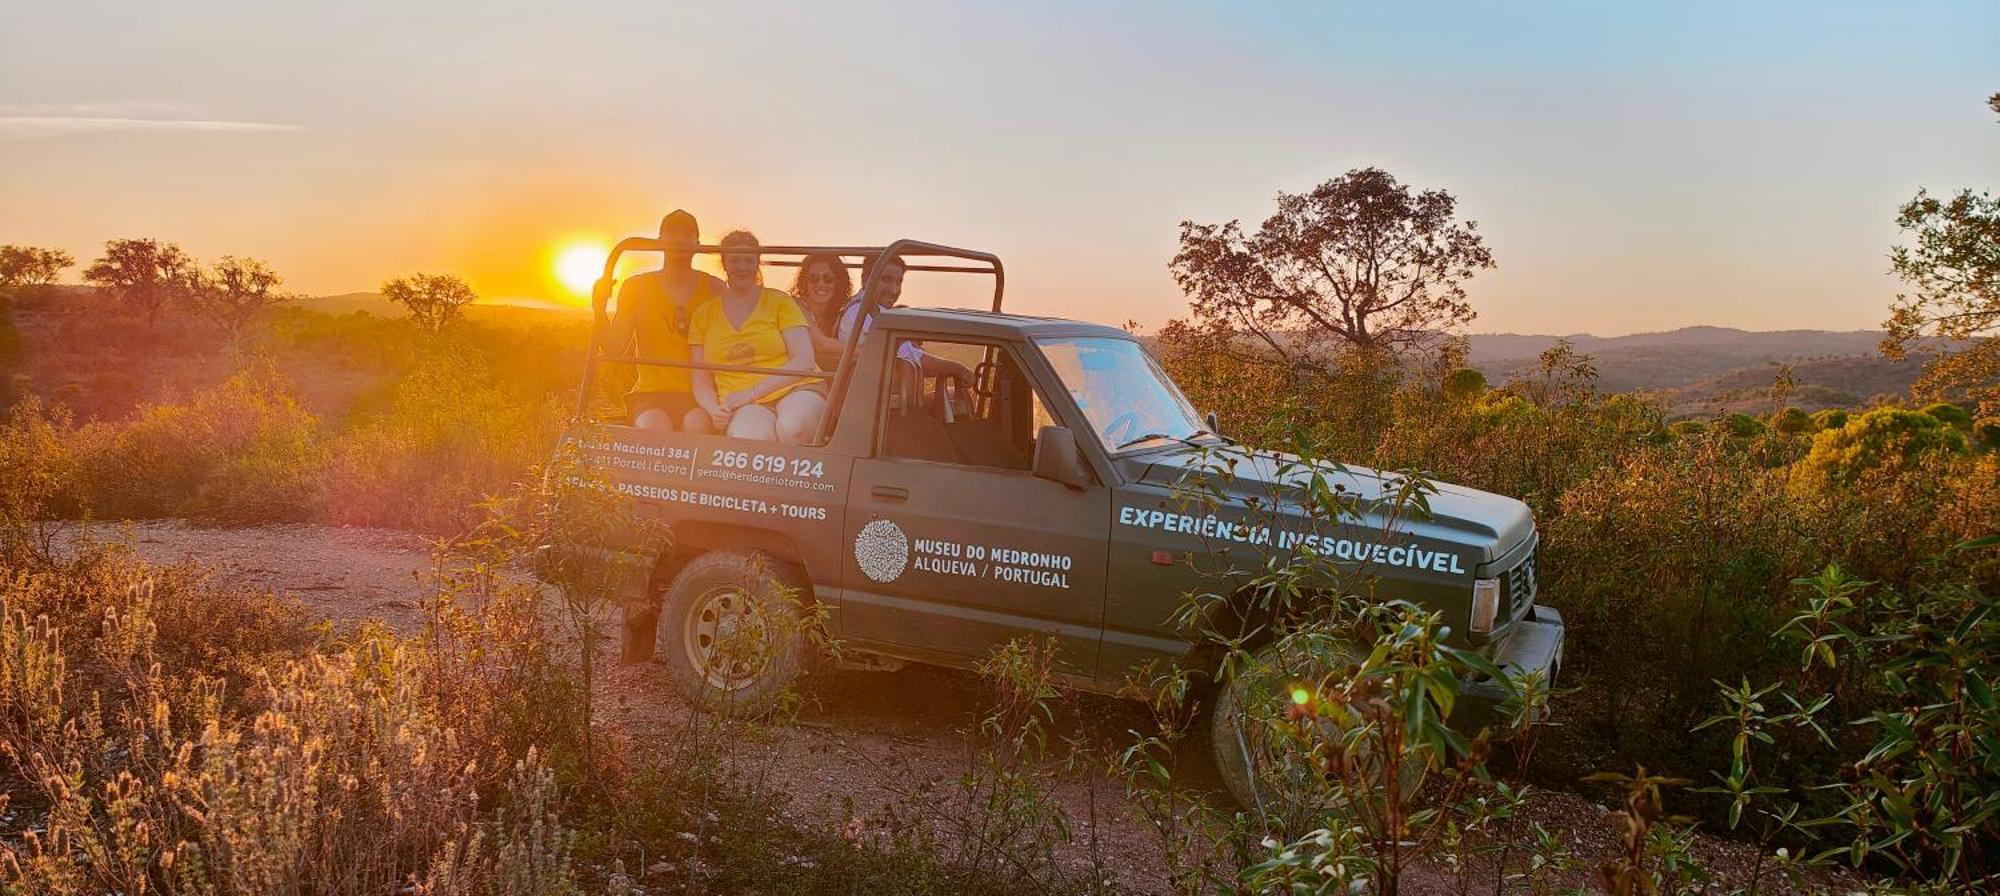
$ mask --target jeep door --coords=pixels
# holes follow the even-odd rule
[[[922,343],[929,355],[957,360],[977,372],[974,384],[925,377],[902,343],[917,334],[892,334],[880,350],[895,346],[905,356],[888,360],[896,374],[884,378],[873,453],[854,463],[845,526],[850,553],[838,615],[840,637],[896,655],[958,665],[982,660],[1003,643],[1021,636],[1053,635],[1059,646],[1058,667],[1068,673],[1094,673],[1100,644],[1111,493],[1100,481],[1079,491],[1031,474],[1038,425],[1054,419],[1020,354],[1004,344],[933,338]]]

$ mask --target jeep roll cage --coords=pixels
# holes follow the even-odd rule
[[[757,253],[762,264],[784,267],[801,267],[806,256],[816,254],[836,256],[849,268],[868,268],[870,262],[916,258],[940,258],[976,262],[979,266],[944,264],[904,264],[907,271],[989,274],[994,280],[991,312],[1002,311],[1005,277],[1002,261],[993,253],[901,238],[883,247],[829,246],[764,246],[758,247],[703,245],[676,249],[694,254]],[[855,327],[847,337],[838,366],[833,372],[788,370],[785,375],[831,381],[826,407],[811,444],[824,444],[830,435],[836,413],[848,390],[860,340],[866,328],[858,322],[869,320],[878,310],[875,286],[885,266],[876,262],[861,287],[862,304]],[[601,342],[603,323],[595,315],[580,388],[576,420],[588,419],[598,365],[616,363],[725,372],[771,374],[771,368],[626,356],[604,356]],[[605,261],[602,274],[592,288],[593,305],[610,302],[617,281],[615,271],[622,255],[628,252],[665,252],[669,250],[658,237],[627,237],[613,246]]]

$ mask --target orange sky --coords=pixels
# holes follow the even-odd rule
[[[1038,3],[991,8],[881,3],[772,7],[748,19],[720,5],[577,10],[530,3],[353,4],[300,10],[246,2],[143,7],[80,1],[0,30],[0,241],[61,246],[87,260],[109,237],[150,236],[176,241],[198,256],[254,255],[310,293],[358,292],[412,271],[461,273],[488,297],[549,297],[552,253],[568,242],[644,232],[676,205],[697,212],[710,235],[748,226],[769,242],[879,243],[907,235],[991,249],[1008,259],[1012,309],[1154,326],[1185,308],[1165,269],[1181,219],[1261,221],[1278,190],[1298,192],[1356,166],[1380,165],[1415,187],[1451,189],[1487,238],[1500,266],[1471,283],[1477,331],[1618,333],[1704,323],[1756,328],[1877,326],[1897,288],[1886,267],[1895,207],[1919,188],[1995,187],[2000,131],[1983,100],[2000,86],[2000,9],[1986,3],[1686,5],[1646,13],[1587,6],[1389,8]]]

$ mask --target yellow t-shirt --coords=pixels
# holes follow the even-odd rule
[[[688,343],[703,347],[703,359],[709,363],[775,368],[784,368],[790,360],[783,333],[790,328],[808,326],[806,318],[790,295],[776,289],[764,288],[752,311],[740,327],[732,324],[720,297],[704,303],[694,310],[689,322]],[[718,398],[756,386],[766,375],[716,371],[713,375]],[[772,401],[796,387],[796,382],[766,396],[762,401]]]
[[[664,274],[655,271],[631,276],[621,286],[618,296],[620,308],[630,307],[636,316],[634,330],[637,357],[684,362],[689,360],[688,325],[693,311],[720,293],[720,284],[709,274],[695,272],[693,294],[687,302],[675,302],[666,292]],[[633,392],[692,392],[690,371],[685,368],[636,365],[638,369]]]

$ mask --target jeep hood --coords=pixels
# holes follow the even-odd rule
[[[1170,489],[1193,486],[1202,482],[1240,508],[1244,499],[1257,498],[1262,504],[1277,498],[1282,514],[1304,517],[1299,504],[1314,471],[1295,455],[1231,446],[1201,449],[1182,448],[1125,458],[1121,462],[1141,469],[1126,471],[1129,480]],[[1428,496],[1430,515],[1397,521],[1396,530],[1467,546],[1486,562],[1498,558],[1534,534],[1532,511],[1522,502],[1509,497],[1433,480],[1436,491]],[[1368,468],[1322,463],[1318,465],[1329,486],[1357,498],[1362,505],[1394,498],[1394,477]],[[1387,524],[1387,507],[1353,519],[1352,526],[1377,530]]]

